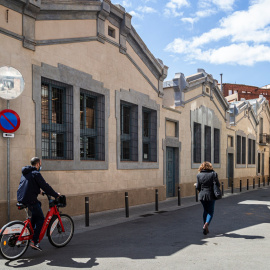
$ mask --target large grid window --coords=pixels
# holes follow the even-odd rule
[[[143,117],[143,127],[142,132],[143,150],[143,156],[142,160],[145,161],[156,162],[157,160],[157,113],[158,112],[144,108],[143,109],[142,113]]]
[[[251,139],[248,139],[248,164],[255,164],[255,140]]]
[[[237,164],[246,164],[246,137],[238,135],[237,136]]]
[[[207,126],[205,126],[205,147],[204,152],[205,150],[204,155],[205,161],[211,162],[211,127]]]
[[[193,157],[194,163],[201,163],[201,124],[194,122],[194,136],[193,153]]]
[[[105,124],[104,111],[105,108],[104,103],[104,96],[96,94],[92,92],[84,90],[81,90],[80,97],[80,156],[81,160],[105,160],[105,147],[104,149],[105,141],[105,137],[104,122]]]
[[[220,130],[218,129],[214,129],[214,163],[220,163]]]
[[[133,104],[121,101],[120,115],[121,137],[121,160],[124,161],[138,161],[138,106],[137,106]]]
[[[41,90],[41,107],[42,129],[42,159],[73,159],[73,103],[72,88],[61,83],[43,78],[42,77]]]

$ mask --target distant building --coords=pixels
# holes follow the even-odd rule
[[[250,99],[255,99],[261,97],[259,96],[264,96],[269,102],[270,100],[270,85],[267,85],[262,87],[252,86],[240,84],[235,84],[225,83],[223,84],[222,85],[223,93],[224,97],[230,96],[233,94],[237,94],[238,96],[238,101],[239,101],[243,98],[247,100]]]

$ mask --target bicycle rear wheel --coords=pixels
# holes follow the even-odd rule
[[[29,240],[19,241],[18,242],[18,237],[19,237],[25,224],[23,222],[19,221],[12,221],[3,227],[0,234],[0,252],[3,257],[9,260],[14,260],[19,258],[25,253],[27,249],[29,244]],[[24,236],[30,235],[30,230],[26,227],[24,232],[23,235]]]
[[[74,225],[73,221],[71,217],[65,214],[60,214],[60,215],[63,225],[65,232],[62,231],[61,225],[57,216],[54,216],[51,221],[49,225],[47,233],[49,241],[53,246],[58,247],[63,247],[69,243],[73,236],[74,230]]]

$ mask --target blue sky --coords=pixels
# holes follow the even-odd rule
[[[112,4],[121,4],[132,17],[132,24],[147,46],[156,58],[160,58],[169,68],[168,75],[165,80],[171,80],[177,72],[182,72],[186,76],[196,73],[198,68],[203,68],[208,73],[212,74],[214,78],[220,81],[220,73],[223,73],[223,82],[251,85],[261,87],[270,83],[270,0],[147,0],[112,0]]]

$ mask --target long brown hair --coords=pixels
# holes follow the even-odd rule
[[[200,166],[198,170],[200,172],[203,170],[213,170],[213,167],[211,163],[207,161],[203,162]]]

